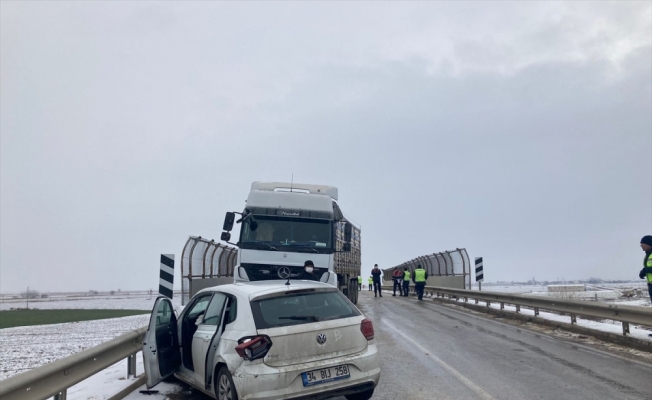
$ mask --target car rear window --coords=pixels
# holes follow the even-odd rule
[[[338,291],[321,292],[307,291],[296,293],[291,292],[281,296],[252,301],[251,305],[254,318],[257,329],[263,329],[296,325],[352,317],[361,315],[359,311],[349,302],[343,294]]]

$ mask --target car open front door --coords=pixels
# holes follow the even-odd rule
[[[165,378],[173,374],[181,364],[181,360],[177,332],[177,319],[173,309],[171,301],[165,297],[158,297],[155,303],[150,319],[150,323],[143,342],[143,350],[144,364],[147,380],[147,387],[151,388],[160,382]]]
[[[204,375],[204,381],[205,389],[209,391],[212,390],[212,383],[214,360],[225,324],[233,321],[228,320],[233,316],[235,316],[235,306],[236,308],[235,298],[223,296],[223,300],[217,297],[218,293],[214,301],[221,300],[222,304],[222,309],[218,318],[217,324],[217,328],[211,338],[206,349],[206,353]]]

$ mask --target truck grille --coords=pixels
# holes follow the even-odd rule
[[[278,272],[281,267],[286,267],[290,269],[290,279],[295,279],[317,281],[319,282],[324,273],[328,272],[328,268],[314,268],[313,273],[309,274],[305,272],[304,267],[300,266],[273,265],[265,264],[256,264],[244,263],[239,266],[245,269],[250,281],[279,280],[280,279]]]

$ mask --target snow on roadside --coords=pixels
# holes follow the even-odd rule
[[[29,304],[29,309],[41,309],[45,310],[52,309],[121,309],[144,310],[151,310],[156,299],[156,295],[150,296],[146,294],[141,295],[121,296],[96,296],[67,298],[63,297],[31,300]],[[26,307],[26,300],[9,299],[11,300],[3,300],[0,304],[0,310],[8,310]]]
[[[618,321],[606,320],[606,322],[600,322],[583,319],[579,315],[576,319],[577,325],[595,330],[622,335],[622,324]],[[630,332],[628,336],[652,342],[652,337],[649,336],[652,331],[636,325],[630,325]],[[540,311],[539,318],[562,322],[570,323],[570,316],[566,316],[548,312]],[[534,316],[534,310],[521,307],[520,313],[524,315],[529,315]],[[506,304],[504,304],[504,311],[516,312],[516,307]],[[496,309],[500,309],[500,302],[492,302],[489,307]],[[630,301],[627,305],[633,305],[634,301]],[[430,295],[424,295],[424,298],[430,298]],[[391,293],[393,292],[384,290],[385,293]],[[482,301],[480,304],[484,304]]]
[[[128,332],[142,327],[148,324],[150,314],[90,321],[45,325],[30,326],[0,329],[0,379],[4,379],[95,346]]]
[[[616,321],[604,322],[600,322],[582,319],[581,317],[576,317],[577,325],[583,327],[600,331],[622,335],[622,326],[620,322]],[[652,334],[652,330],[648,330],[635,325],[630,325],[630,332],[628,336],[648,341],[652,341],[652,339],[647,335]],[[544,319],[561,322],[570,323],[570,316],[566,316],[543,311],[540,310],[539,317]],[[534,316],[534,310],[525,308],[521,308],[520,313],[526,315]],[[516,312],[516,307],[505,304],[504,309],[505,311]],[[500,309],[500,303],[492,303],[489,307],[496,309]]]
[[[67,400],[104,400],[109,398],[128,386],[137,379],[133,377],[127,378],[127,361],[123,360],[110,367],[103,370],[81,382],[69,388],[67,392]],[[136,374],[137,376],[144,372],[142,356],[142,352],[137,353],[137,363]]]

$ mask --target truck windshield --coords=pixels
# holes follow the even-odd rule
[[[252,248],[270,250],[299,251],[326,253],[332,251],[332,221],[306,218],[294,218],[271,216],[255,215],[244,222],[241,230],[240,247],[245,248]]]

